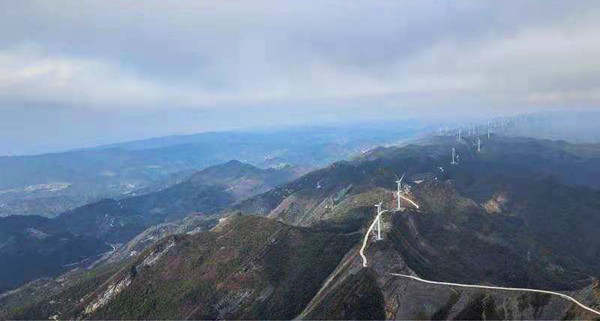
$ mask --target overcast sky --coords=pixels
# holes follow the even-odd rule
[[[0,17],[0,155],[43,152],[160,135],[253,127],[338,123],[361,120],[415,118],[433,121],[442,117],[464,117],[556,109],[596,109],[600,100],[600,1],[326,1],[215,1],[6,1],[1,4]]]

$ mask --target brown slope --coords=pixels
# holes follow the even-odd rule
[[[56,315],[61,318],[112,319],[199,319],[216,318],[239,319],[289,319],[299,314],[314,295],[345,253],[357,242],[360,235],[342,235],[312,231],[307,229],[294,227],[268,219],[255,217],[232,217],[223,222],[212,231],[189,235],[170,236],[138,256],[134,262],[126,266],[90,291],[80,291],[79,296],[67,297],[65,292],[28,307],[10,318],[43,319]]]

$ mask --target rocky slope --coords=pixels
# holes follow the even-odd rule
[[[325,279],[333,270],[343,256],[361,237],[357,234],[347,235],[319,232],[290,226],[271,220],[255,217],[230,217],[211,231],[190,235],[180,235],[167,237],[109,276],[100,273],[66,289],[58,294],[44,299],[25,308],[14,308],[7,316],[11,318],[37,319],[50,317],[67,318],[136,319],[140,318],[177,319],[237,318],[242,319],[288,319],[298,315],[315,294]]]
[[[97,265],[120,262],[136,256],[147,248],[151,246],[158,241],[170,235],[179,234],[194,234],[209,230],[218,223],[218,219],[207,219],[201,215],[191,215],[181,220],[159,224],[148,228],[136,236],[128,242],[120,246],[114,251],[108,253],[93,264]]]

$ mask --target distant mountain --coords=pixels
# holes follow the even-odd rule
[[[245,198],[270,189],[280,184],[287,182],[300,175],[302,171],[292,167],[286,167],[279,169],[261,169],[235,160],[224,164],[213,166],[198,172],[185,181],[153,193],[119,200],[107,199],[86,205],[61,214],[55,219],[61,222],[71,233],[98,237],[111,243],[121,243],[127,241],[148,227],[157,224],[180,219],[192,213],[196,213],[206,216],[216,213]]]
[[[0,216],[15,215],[38,215],[52,217],[66,211],[103,198],[118,198],[152,192],[185,180],[192,170],[198,170],[235,159],[263,168],[276,167],[287,164],[303,167],[316,167],[349,157],[365,149],[384,143],[394,143],[412,136],[420,127],[411,123],[395,123],[394,127],[369,125],[347,126],[332,128],[304,128],[266,131],[206,133],[182,136],[172,136],[59,153],[29,156],[0,157]]]
[[[77,266],[69,264],[86,259],[86,264],[94,263],[92,257],[107,251],[111,248],[108,244],[126,243],[149,227],[154,225],[177,220],[194,213],[202,217],[215,213],[247,197],[267,190],[295,178],[301,173],[297,168],[287,167],[279,169],[262,169],[236,161],[214,166],[198,172],[185,181],[153,193],[119,200],[106,199],[71,210],[51,219],[35,216],[11,216],[0,220],[0,230],[7,231],[0,240],[0,285],[0,292],[14,286],[38,277],[51,276]]]
[[[515,137],[533,137],[541,139],[564,140],[573,143],[600,143],[600,132],[597,125],[600,120],[600,112],[596,111],[571,110],[565,111],[558,111],[538,113],[526,115],[522,116],[523,120],[516,123],[508,128],[503,134]]]

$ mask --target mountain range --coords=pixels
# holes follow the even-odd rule
[[[214,132],[163,137],[50,154],[23,156],[0,156],[0,216],[17,215],[35,215],[54,217],[68,210],[106,198],[121,198],[146,194],[186,180],[193,172],[234,159],[263,168],[291,165],[296,167],[313,168],[323,166],[337,160],[347,158],[364,150],[382,144],[395,143],[413,136],[422,126],[412,122],[382,124],[342,125],[335,127],[301,127],[292,129]]]
[[[596,230],[600,223],[600,194],[596,169],[600,158],[600,145],[494,136],[482,140],[480,153],[476,148],[476,137],[431,136],[406,146],[377,148],[347,161],[341,161],[286,182],[249,193],[228,204],[208,206],[204,216],[186,218],[162,204],[156,217],[179,220],[149,228],[136,237],[121,228],[99,233],[108,242],[131,240],[89,269],[79,268],[55,279],[38,280],[0,297],[0,316],[17,319],[66,318],[137,319],[141,318],[202,319],[593,319],[599,316],[553,294],[458,287],[418,281],[423,280],[555,291],[567,294],[596,311],[600,306],[600,243]],[[381,201],[386,212],[382,216],[382,241],[366,232],[374,224],[375,204]],[[187,200],[187,188],[147,199]],[[396,179],[403,174],[402,201],[403,210],[396,209]],[[450,165],[452,147],[460,157],[457,165]],[[102,226],[102,215],[92,214],[93,226]],[[70,230],[75,235],[91,235],[92,229]],[[64,215],[74,220],[89,210]],[[118,207],[108,208],[121,220]],[[143,205],[144,211],[158,207]]]
[[[249,196],[262,192],[296,177],[300,174],[299,169],[288,166],[278,169],[262,169],[236,161],[231,161],[224,164],[213,166],[193,174],[189,179],[156,192],[144,195],[121,199],[105,199],[63,213],[52,219],[36,216],[11,216],[0,219],[0,269],[0,292],[38,277],[53,276],[68,269],[93,263],[102,254],[121,243],[125,243],[146,229],[154,225],[179,220],[190,214],[202,217],[207,217]]]

